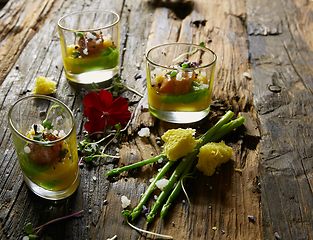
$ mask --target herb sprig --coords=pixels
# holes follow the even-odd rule
[[[29,235],[25,238],[26,240],[28,236],[28,239],[35,239],[37,238],[40,231],[46,226],[55,222],[67,219],[78,215],[84,212],[84,210],[81,210],[77,212],[63,217],[57,218],[46,223],[38,227],[36,227],[34,228],[31,222],[27,223],[24,228],[24,231]]]

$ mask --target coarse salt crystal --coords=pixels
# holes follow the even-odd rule
[[[169,182],[169,180],[167,179],[161,179],[156,182],[156,186],[161,190],[162,190],[166,187]]]
[[[246,72],[244,72],[243,75],[248,78],[251,79],[251,77],[250,73]]]
[[[89,32],[86,33],[86,38],[89,39],[95,40],[97,37],[91,33]]]
[[[122,196],[121,199],[122,204],[122,208],[125,208],[129,206],[131,201],[125,196]]]
[[[87,55],[88,55],[88,49],[86,47],[83,51],[84,54]]]
[[[163,158],[159,158],[161,159],[158,159],[158,163],[162,163],[163,162]]]
[[[60,130],[59,135],[58,133],[59,138],[60,136],[61,138],[66,136],[65,132],[63,131],[65,130]]]
[[[182,81],[182,72],[178,72],[176,75],[176,80],[178,81]]]
[[[149,137],[150,135],[150,129],[146,127],[139,130],[141,131],[138,131],[138,135],[141,137]]]
[[[24,148],[24,152],[27,154],[29,154],[31,151],[29,147],[27,146],[25,147]]]

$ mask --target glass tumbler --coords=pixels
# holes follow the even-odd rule
[[[24,180],[30,189],[37,195],[47,199],[56,200],[65,198],[74,193],[79,184],[78,159],[75,120],[71,111],[64,103],[52,97],[37,95],[31,95],[20,99],[15,102],[9,110],[8,119],[9,126],[13,139]]]
[[[215,66],[217,57],[215,53],[208,48],[198,45],[187,43],[168,43],[153,47],[146,53],[147,73],[147,85],[149,108],[151,114],[160,119],[168,122],[177,123],[189,123],[198,121],[204,118],[209,113],[212,96]]]
[[[99,10],[89,10],[87,11],[73,12],[60,18],[58,22],[58,28],[65,72],[66,77],[75,84],[109,83],[112,78],[118,73],[119,69],[120,34],[120,19],[119,15],[111,11]]]

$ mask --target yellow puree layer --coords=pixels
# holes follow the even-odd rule
[[[72,162],[72,160],[69,153],[67,153],[65,157],[66,158],[63,158],[61,162],[57,161],[51,164],[49,169],[37,175],[32,177],[33,181],[40,185],[54,181],[58,181],[58,184],[50,190],[55,191],[57,191],[69,188],[72,185],[76,178],[78,174],[78,157],[74,158]],[[67,145],[66,148],[68,148]]]
[[[208,95],[199,100],[199,101],[188,104],[180,103],[174,103],[170,104],[164,103],[162,102],[162,98],[166,96],[166,94],[162,94],[156,91],[151,85],[150,77],[148,73],[147,79],[148,78],[147,84],[148,88],[148,100],[151,107],[158,110],[173,111],[182,111],[191,112],[204,110],[208,108],[210,106],[211,102],[212,94],[212,90],[210,91]],[[204,84],[208,84],[208,82],[206,78],[205,77],[199,78]]]
[[[45,186],[47,183],[54,182],[58,183],[54,187],[48,190],[56,191],[63,190],[69,188],[73,184],[76,179],[78,175],[78,155],[76,149],[70,149],[67,143],[64,140],[62,143],[62,148],[69,150],[65,156],[61,161],[55,161],[51,163],[49,169],[29,178],[31,178],[37,185]],[[70,146],[76,147],[76,139],[70,136]],[[33,132],[28,135],[29,139],[31,134],[35,134]],[[72,157],[70,156],[72,152]]]
[[[100,53],[94,54],[90,56],[86,56],[83,58],[77,58],[73,55],[73,51],[75,50],[76,45],[71,45],[67,46],[67,57],[64,57],[64,66],[67,71],[74,73],[78,73],[86,71],[90,68],[89,65],[96,62],[100,61],[104,58],[103,57]],[[113,46],[111,42],[108,40],[104,40],[103,42],[104,50],[108,49],[108,48]],[[83,67],[85,63],[86,67]]]

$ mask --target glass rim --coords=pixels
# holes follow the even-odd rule
[[[58,27],[63,30],[74,32],[84,32],[97,31],[110,28],[114,26],[120,22],[120,18],[119,14],[109,10],[85,10],[81,11],[78,11],[69,13],[61,17],[58,21]],[[61,24],[61,22],[63,19],[72,15],[88,13],[93,13],[91,12],[96,12],[107,13],[111,14],[117,17],[117,20],[110,24],[106,26],[92,29],[74,29],[66,27]]]
[[[72,112],[67,105],[66,105],[61,101],[53,97],[44,95],[30,95],[21,98],[15,101],[10,108],[8,114],[8,123],[11,129],[13,129],[16,134],[21,138],[26,141],[29,142],[39,145],[53,145],[62,141],[63,141],[69,137],[73,132],[75,128],[75,121],[74,116]],[[38,99],[38,98],[52,101],[62,105],[70,115],[71,116],[72,122],[70,130],[65,136],[59,139],[52,141],[47,141],[43,142],[28,138],[17,130],[11,120],[11,115],[14,107],[20,102],[26,99]]]
[[[211,66],[215,64],[217,59],[217,55],[210,49],[206,47],[201,46],[193,43],[185,43],[171,42],[173,43],[168,43],[160,44],[150,48],[147,52],[145,56],[147,61],[148,62],[153,65],[161,68],[168,69],[180,70],[182,69],[173,67],[164,66],[155,62],[150,59],[149,60],[149,55],[151,52],[152,51],[156,49],[164,46],[179,45],[187,45],[195,47],[204,49],[208,51],[213,54],[213,59],[210,63],[203,66],[196,67],[192,68],[183,68],[182,70],[194,70],[206,68]]]

